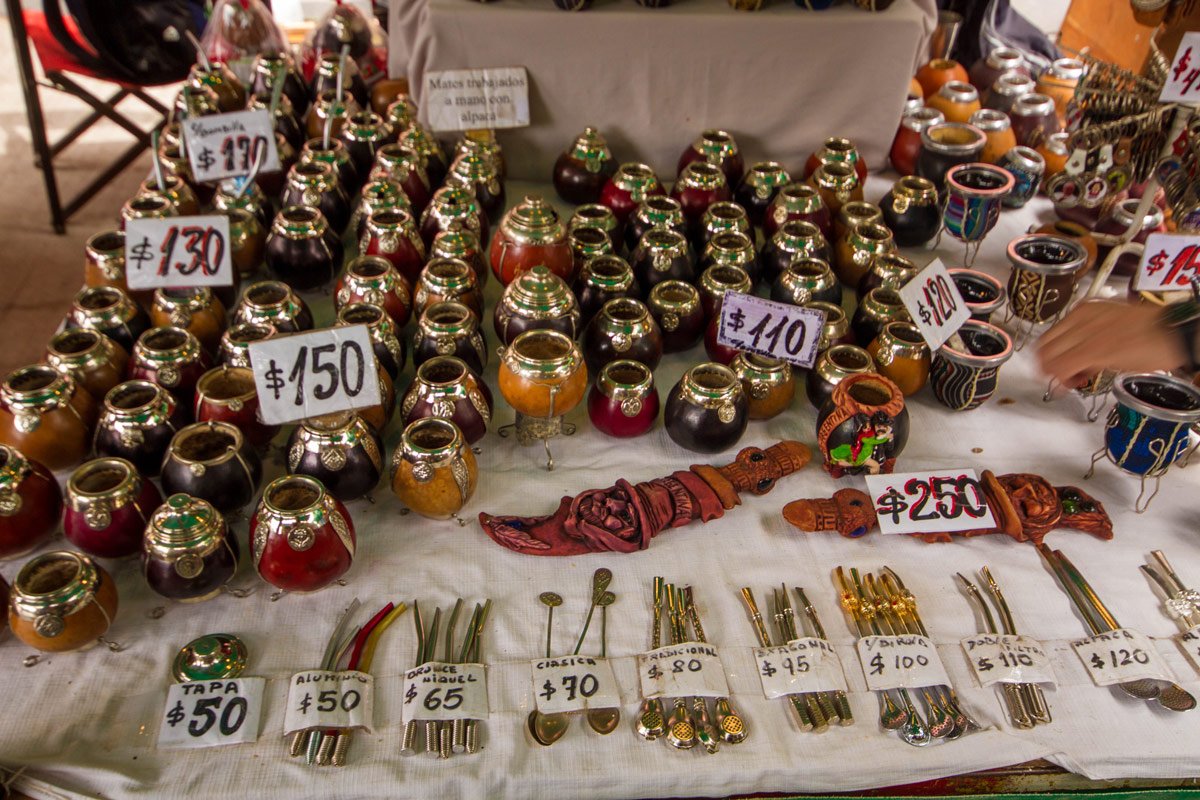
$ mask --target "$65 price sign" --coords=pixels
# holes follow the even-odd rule
[[[443,721],[461,719],[482,720],[488,718],[489,710],[486,680],[486,668],[484,664],[430,662],[407,671],[404,676],[402,715],[404,723],[415,720],[430,720]]]
[[[591,709],[612,708],[620,705],[620,698],[614,673],[609,660],[602,658],[575,656],[531,660],[532,679],[537,710],[543,714],[562,713]]]
[[[124,255],[128,285],[132,289],[152,289],[162,287],[228,286],[233,283],[230,245],[229,218],[221,214],[214,215],[133,219],[126,223]]]
[[[936,258],[899,290],[899,294],[913,321],[932,351],[937,350],[970,318],[971,313],[943,263]]]
[[[868,490],[873,500],[882,534],[897,534],[949,532],[995,527],[995,521],[974,470],[948,470],[939,474],[905,473],[866,476]]]
[[[360,727],[369,731],[373,725],[374,677],[366,673],[350,670],[339,672],[324,670],[309,670],[291,676],[285,719],[285,734],[312,728],[332,728],[347,729]]]
[[[783,360],[805,368],[812,366],[826,317],[820,310],[799,307],[767,300],[739,292],[726,291],[721,306],[717,343],[736,349]]]
[[[195,748],[256,742],[258,737],[265,679],[253,677],[230,680],[173,684],[169,689],[158,744],[158,748],[169,749]]]

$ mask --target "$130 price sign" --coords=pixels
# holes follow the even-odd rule
[[[940,259],[936,258],[900,289],[899,294],[913,321],[932,351],[937,350],[972,316],[957,287]]]
[[[1072,647],[1097,686],[1106,686],[1146,679],[1174,682],[1175,678],[1150,638],[1140,632],[1120,628],[1098,634],[1088,639],[1072,642]]]
[[[722,300],[720,321],[717,340],[720,344],[740,350],[783,360],[804,368],[812,367],[825,320],[824,314],[820,310],[799,307],[767,300],[739,292],[726,291]]]
[[[228,216],[214,215],[135,219],[127,222],[125,236],[126,281],[131,289],[153,289],[161,287],[227,286],[233,283]]]
[[[1134,289],[1138,291],[1162,292],[1171,291],[1191,291],[1191,279],[1200,277],[1200,235],[1154,233],[1148,236],[1135,279]]]
[[[754,656],[765,698],[772,699],[798,693],[845,690],[846,685],[840,661],[836,652],[827,641],[816,638],[801,638],[780,646],[754,648]]]
[[[998,683],[1055,683],[1054,672],[1048,655],[1037,641],[1024,636],[1004,634],[981,634],[961,639],[962,646],[981,686],[985,687]]]
[[[292,675],[285,715],[285,734],[312,728],[363,728],[370,731],[373,725],[374,679],[370,674],[350,670],[338,672],[323,670],[311,670]]]
[[[949,685],[949,680],[934,644],[927,637],[914,635],[894,636],[880,636],[873,635],[860,638],[856,644],[861,666],[869,688],[874,691],[902,688],[914,688]]]
[[[265,679],[256,677],[237,679],[173,684],[169,688],[157,747],[164,749],[197,748],[256,742],[258,737]]]
[[[232,112],[183,120],[183,131],[187,152],[195,181],[199,183],[250,174],[257,159],[263,159],[259,174],[280,171],[280,166],[273,125],[269,111],[261,109]]]
[[[531,660],[532,680],[537,710],[544,714],[575,712],[590,709],[612,708],[620,706],[620,697],[614,673],[608,659],[582,656],[568,656],[559,658]]]
[[[725,672],[717,649],[711,645],[699,643],[688,643],[663,647],[638,656],[638,666],[641,689],[644,699],[686,697],[728,697],[729,693]]]
[[[486,680],[486,665],[430,662],[407,671],[404,676],[402,715],[404,723],[415,720],[434,720],[441,721],[461,719],[485,720],[488,716],[489,710]]]
[[[290,335],[250,343],[249,350],[263,422],[270,425],[289,423],[314,416],[348,410],[373,407],[381,402],[376,362],[366,325],[353,325]]]
[[[940,473],[904,473],[866,476],[868,490],[874,502],[881,534],[897,534],[949,532],[995,527],[995,520],[986,501],[984,492],[973,470],[948,470]]]

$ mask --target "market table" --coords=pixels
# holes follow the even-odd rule
[[[350,508],[358,532],[359,552],[344,586],[273,600],[246,562],[234,585],[259,588],[245,600],[227,594],[200,605],[167,604],[147,590],[135,560],[111,564],[122,604],[109,637],[124,647],[45,657],[32,667],[21,666],[32,651],[10,636],[0,643],[0,658],[7,669],[0,764],[28,767],[15,787],[38,798],[201,796],[211,800],[247,797],[477,798],[713,796],[753,792],[830,792],[896,785],[1043,759],[1098,781],[1131,778],[1181,779],[1200,775],[1200,712],[1173,714],[1094,686],[1068,645],[1086,629],[1032,546],[997,535],[936,544],[875,533],[851,541],[832,533],[801,533],[784,522],[779,511],[791,499],[826,496],[861,479],[834,480],[812,463],[764,496],[743,495],[743,504],[712,523],[665,531],[644,552],[555,559],[520,555],[498,547],[477,527],[405,515],[385,483]],[[1172,470],[1147,515],[1132,513],[1138,482],[1106,462],[1083,484],[1090,455],[1102,442],[1103,422],[1087,423],[1083,404],[1071,396],[1043,403],[1045,384],[1028,347],[1003,367],[996,398],[975,412],[949,413],[924,389],[909,400],[912,433],[898,469],[968,468],[1043,474],[1053,483],[1082,485],[1102,501],[1114,519],[1116,538],[1105,542],[1080,533],[1054,532],[1047,541],[1069,554],[1123,624],[1152,636],[1184,688],[1200,693],[1200,677],[1171,638],[1178,632],[1137,568],[1154,548],[1165,550],[1186,583],[1200,576],[1195,524],[1196,474]],[[373,734],[356,736],[346,769],[313,767],[288,757],[282,730],[288,676],[315,665],[336,618],[355,596],[364,602],[358,622],[388,601],[420,599],[423,610],[448,609],[457,597],[493,602],[483,641],[491,708],[480,754],[444,760],[399,756],[402,671],[412,666],[416,645],[410,610],[382,637],[374,668],[379,685]],[[962,699],[984,730],[917,750],[878,729],[876,699],[868,693],[830,575],[837,564],[875,572],[886,563],[906,579]],[[648,650],[652,577],[693,585],[709,640],[721,648],[735,704],[751,729],[747,742],[712,755],[643,742],[633,732],[632,717],[639,703],[634,654]],[[480,488],[463,513],[550,514],[562,496],[626,480],[646,480],[698,463],[726,464],[737,451],[702,457],[676,447],[660,426],[633,442],[606,438],[591,427],[581,406],[568,416],[580,432],[553,442],[558,467],[547,474],[541,446],[524,448],[492,431],[480,442]],[[764,700],[750,655],[755,639],[738,588],[752,586],[760,598],[779,582],[805,587],[844,663],[856,725],[819,735],[799,733],[781,701]],[[557,650],[568,651],[583,619],[592,571],[610,567],[617,601],[608,613],[608,649],[621,685],[623,721],[613,734],[600,738],[579,721],[551,749],[535,745],[524,728],[533,700],[529,661],[543,653],[546,615],[537,594],[553,589],[567,600],[555,615]],[[240,635],[251,649],[247,674],[268,678],[259,743],[207,750],[163,751],[155,749],[173,655],[186,641],[216,630]],[[1005,719],[997,692],[975,686],[957,641],[977,631],[973,610],[955,582],[954,571],[973,576],[983,564],[990,567],[1008,597],[1019,630],[1044,642],[1052,652],[1060,686],[1046,692],[1054,722],[1028,731],[1015,730]],[[741,446],[795,438],[815,448],[814,411],[800,393],[790,410],[767,422],[752,422]],[[975,265],[998,276],[1008,274],[1003,249],[1009,239],[1052,213],[1041,199],[1022,211],[1005,211]],[[655,377],[664,396],[687,366],[706,358],[699,347],[664,360]],[[950,266],[958,265],[962,247],[948,238],[936,252]],[[328,297],[311,296],[320,326],[330,320]],[[872,175],[866,197],[878,200],[891,178]],[[549,187],[512,183],[510,203],[532,188],[550,198]],[[512,421],[512,411],[498,394],[494,426]],[[400,432],[394,421],[387,434],[389,453]],[[245,546],[248,526],[243,518],[234,527]],[[584,653],[598,653],[596,625]],[[268,478],[282,470],[277,446]],[[9,562],[1,570],[11,581],[20,564]],[[920,249],[909,254],[922,263],[934,254]],[[487,291],[490,306],[500,290],[493,280]],[[485,374],[495,387],[494,357]]]

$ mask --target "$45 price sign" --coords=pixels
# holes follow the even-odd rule
[[[995,520],[985,498],[984,492],[973,470],[948,470],[940,473],[904,473],[866,476],[868,491],[873,499],[881,533],[896,534],[950,532],[995,527]]]
[[[590,709],[611,708],[620,706],[620,696],[612,666],[607,659],[581,656],[570,656],[561,658],[537,659],[531,661],[532,679],[537,710],[543,714],[566,713]]]
[[[1146,679],[1174,682],[1175,678],[1150,638],[1139,632],[1121,628],[1098,634],[1088,639],[1072,642],[1072,647],[1097,686],[1106,686]]]
[[[270,425],[289,423],[314,416],[348,410],[372,407],[381,403],[377,363],[366,326],[354,325],[295,334],[251,343],[249,350],[263,422]]]
[[[125,235],[125,256],[127,282],[131,289],[153,289],[162,287],[228,286],[233,282],[230,246],[229,219],[224,214],[213,215],[138,219],[127,221]]]
[[[872,635],[859,639],[856,646],[861,666],[869,688],[872,692],[900,688],[914,688],[949,685],[949,680],[934,644],[927,637],[914,635],[894,636],[882,636]]]
[[[1134,289],[1138,291],[1162,292],[1171,291],[1191,291],[1191,280],[1200,276],[1200,235],[1153,233],[1147,239],[1139,267],[1135,277]]]
[[[970,318],[971,314],[957,287],[940,259],[935,259],[899,290],[899,294],[913,321],[932,351],[937,350]]]
[[[169,689],[157,746],[163,749],[197,748],[256,742],[258,737],[265,682],[263,678],[252,677],[229,680],[172,684]]]
[[[257,160],[262,159],[260,173],[276,172],[281,169],[276,145],[274,127],[269,110],[258,109],[211,115],[183,120],[183,134],[194,178],[199,183],[250,174]]]
[[[981,686],[985,687],[998,683],[1055,683],[1054,672],[1048,655],[1037,641],[1023,636],[1007,634],[981,634],[961,639],[961,644]]]
[[[402,715],[404,723],[415,720],[432,720],[443,721],[461,719],[485,720],[489,713],[485,664],[430,662],[407,671],[404,676]]]
[[[310,670],[293,675],[290,682],[285,719],[285,734],[312,728],[363,728],[369,731],[373,725],[374,679],[371,675],[356,671]]]
[[[767,300],[739,292],[726,291],[721,306],[721,314],[717,340],[720,344],[740,350],[787,361],[801,367],[811,367],[816,357],[817,348],[826,317],[820,310],[799,307]]]

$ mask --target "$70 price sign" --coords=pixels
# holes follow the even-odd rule
[[[152,289],[162,287],[228,286],[233,282],[230,246],[229,219],[224,214],[214,215],[134,219],[126,224],[124,253],[128,285],[132,289]]]
[[[232,112],[183,120],[183,134],[194,178],[200,183],[249,174],[257,160],[262,159],[260,173],[276,172],[280,169],[273,124],[269,111],[261,109]]]
[[[611,708],[620,706],[620,697],[611,663],[605,658],[570,656],[560,658],[538,659],[531,661],[532,680],[537,710],[543,714],[566,713],[590,709]]]
[[[937,474],[909,473],[866,476],[868,491],[873,499],[881,533],[896,534],[950,532],[995,527],[995,521],[974,470],[948,470]]]
[[[482,664],[429,662],[408,671],[404,674],[402,715],[404,723],[415,720],[430,720],[443,721],[461,719],[485,720],[489,713],[486,679],[486,666]]]
[[[165,749],[198,748],[233,744],[257,742],[265,682],[263,678],[252,677],[239,679],[173,684],[169,688],[157,747]]]
[[[913,321],[932,351],[941,347],[971,316],[970,311],[940,258],[936,258],[900,289],[899,294]]]
[[[825,320],[824,314],[816,309],[798,307],[763,299],[739,292],[726,291],[721,306],[717,343],[736,349],[783,360],[805,368],[812,367]]]
[[[1138,291],[1162,292],[1169,291],[1191,291],[1191,280],[1200,276],[1200,235],[1153,233],[1147,239],[1135,279],[1134,289]]]

